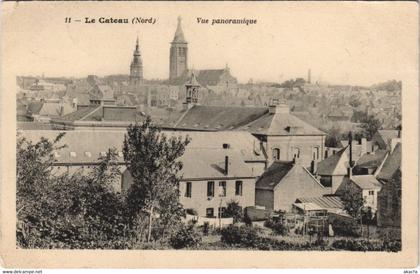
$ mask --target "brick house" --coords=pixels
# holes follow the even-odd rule
[[[297,198],[301,198],[317,196],[321,196],[325,194],[329,194],[331,191],[329,187],[325,187],[303,166],[298,162],[275,161],[262,175],[258,180],[256,184],[255,197],[255,203],[259,206],[263,206],[267,209],[274,210],[281,210],[290,211]]]

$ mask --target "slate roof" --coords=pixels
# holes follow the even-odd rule
[[[186,111],[179,121],[174,124],[174,127],[178,129],[185,129],[198,130],[213,131],[232,130],[248,123],[268,112],[268,108],[244,107],[233,107],[211,106],[204,106],[196,105]]]
[[[329,157],[318,163],[317,169],[317,173],[321,175],[334,175],[334,171],[335,171],[343,156],[347,158],[344,160],[348,162],[348,157],[346,151],[348,148],[346,147],[337,152],[333,155]],[[342,174],[339,175],[345,175],[346,173]]]
[[[35,101],[37,102],[30,102],[28,105],[27,110],[28,114],[39,114],[40,111],[44,103],[39,101]]]
[[[183,169],[181,172],[185,180],[221,178],[256,178],[251,169],[245,162],[239,150],[233,149],[188,147],[180,160],[183,162]],[[119,154],[116,159],[122,164],[124,160],[122,154],[123,141],[126,131],[103,131],[99,130],[89,131],[65,131],[66,133],[59,143],[61,145],[68,145],[57,152],[56,159],[56,164],[93,164],[97,163],[101,153],[105,153],[111,148],[115,148]],[[43,137],[53,141],[61,131],[51,130],[25,130],[21,132],[22,136],[33,142],[37,142]],[[229,156],[229,173],[225,175],[225,156]]]
[[[382,185],[373,175],[353,175],[350,180],[353,182],[362,189],[379,189],[383,186]]]
[[[183,168],[181,172],[184,180],[223,178],[252,178],[256,177],[252,172],[249,166],[246,165],[238,151],[233,149],[210,149],[188,148],[180,159],[183,163]],[[229,173],[226,175],[224,170],[225,166],[225,156],[229,156]]]
[[[267,112],[257,119],[245,125],[240,128],[242,130],[246,130],[255,134],[273,135],[282,136],[311,135],[325,135],[325,133],[312,126],[296,117],[288,113],[280,113],[272,114]]]
[[[379,149],[372,153],[367,153],[361,156],[356,163],[355,167],[372,168],[376,168],[380,166],[385,157],[388,151]]]
[[[80,120],[87,116],[90,113],[96,109],[100,107],[101,106],[85,106],[81,107],[78,107],[80,108],[76,111],[65,115],[61,117],[60,116],[60,120],[67,121],[75,121]]]
[[[187,41],[185,39],[181,24],[181,17],[178,17],[178,22],[177,27],[172,43],[187,43]]]
[[[293,167],[294,163],[290,161],[276,161],[272,163],[272,164],[261,176],[258,180],[256,184],[256,188],[259,189],[273,190],[277,185],[289,172]]]
[[[391,140],[395,138],[400,138],[398,137],[399,131],[400,130],[378,130],[377,132],[388,148],[389,146],[390,148]],[[401,132],[399,133],[401,134]],[[399,136],[401,137],[401,135]]]
[[[222,76],[225,71],[225,69],[213,69],[209,70],[199,70],[199,72],[197,78],[198,82],[203,86],[214,85],[213,83],[217,83],[220,81],[220,77]]]
[[[391,180],[398,169],[401,169],[401,165],[402,155],[401,156],[402,148],[402,144],[398,143],[395,147],[391,154],[389,155],[381,169],[377,177],[378,179],[387,180]]]
[[[314,197],[304,198],[300,198],[296,199],[296,203],[312,203],[318,205],[319,207],[326,208],[338,208],[343,210],[344,206],[340,197],[331,195],[325,195],[327,196]]]

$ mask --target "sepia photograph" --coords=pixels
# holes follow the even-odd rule
[[[2,158],[9,165],[7,187],[11,191],[13,238],[15,252],[44,251],[95,250],[193,252],[228,251],[232,254],[270,254],[272,260],[288,251],[297,251],[296,256],[331,254],[337,258],[353,254],[392,257],[411,254],[408,267],[418,255],[418,195],[418,35],[418,6],[414,3],[339,3],[335,2],[241,3],[187,3],[56,3],[22,3],[2,5],[3,76],[10,78],[2,87],[2,137],[6,118],[11,124]],[[14,90],[4,88],[9,82]]]

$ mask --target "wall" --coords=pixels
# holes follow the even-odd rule
[[[272,210],[274,207],[274,192],[270,190],[256,189],[255,192],[255,204],[259,206],[264,206],[266,210],[267,209]]]
[[[314,147],[319,147],[319,157],[317,160],[318,162],[324,159],[324,136],[268,136],[266,146],[267,155],[272,159],[272,149],[276,148],[280,148],[280,160],[287,161],[293,161],[293,147],[299,148],[300,152],[300,160],[302,164],[306,167],[310,167],[312,159],[312,153]]]
[[[214,180],[215,184],[215,196],[208,198],[207,195],[207,180],[203,181],[192,181],[192,189],[191,198],[185,196],[186,182],[184,181],[180,183],[180,201],[185,209],[191,208],[196,210],[199,216],[206,216],[206,208],[214,208],[214,215],[217,216],[219,206],[226,207],[227,203],[233,200],[237,201],[244,208],[248,206],[255,206],[255,179],[239,179],[243,181],[242,197],[235,195],[235,179],[232,180],[222,180],[226,182],[226,197],[218,197],[217,193],[220,180]]]
[[[331,188],[324,187],[319,183],[314,180],[300,165],[295,165],[289,172],[274,189],[274,210],[280,210],[291,211],[292,205],[297,198],[318,197],[331,192]]]

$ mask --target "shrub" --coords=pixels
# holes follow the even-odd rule
[[[346,221],[339,219],[334,219],[331,224],[333,228],[335,235],[344,236],[355,237],[359,237],[360,235],[360,229],[356,221],[352,220],[353,221]]]
[[[209,222],[204,222],[203,227],[203,234],[207,236],[209,232],[209,228],[210,228]]]
[[[252,226],[252,221],[248,214],[245,214],[244,219],[243,218],[244,223],[248,226]]]
[[[221,232],[221,241],[229,245],[241,245],[247,247],[252,247],[256,245],[258,241],[259,237],[256,229],[250,226],[240,226],[230,225],[227,227],[222,229]]]
[[[230,201],[227,205],[226,209],[222,217],[232,217],[234,223],[238,222],[242,219],[243,215],[242,208],[243,207],[239,206],[239,202],[235,201]]]
[[[178,249],[189,247],[193,247],[198,246],[201,242],[202,239],[200,234],[196,231],[193,225],[181,225],[179,229],[173,234],[171,235],[170,240],[170,244],[173,248]]]
[[[186,212],[187,214],[197,216],[198,214],[196,210],[192,208],[188,208],[187,210],[186,208]]]
[[[358,240],[346,239],[340,239],[342,240],[337,240],[333,242],[332,246],[337,249],[347,250],[354,251],[381,251],[396,252],[401,251],[401,242],[399,241],[391,241],[375,242],[371,242],[364,240],[356,241]]]
[[[268,219],[264,222],[264,226],[269,228],[272,229],[275,234],[282,235],[286,235],[287,233],[287,229],[283,224],[281,221],[275,221],[272,219]]]

